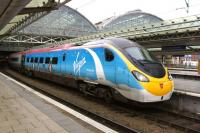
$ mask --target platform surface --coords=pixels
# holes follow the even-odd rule
[[[185,76],[183,75],[189,76],[193,76],[200,77],[200,73],[199,75],[197,71],[192,71],[178,70],[169,70],[170,74],[174,75],[173,74],[177,75],[181,75]]]
[[[29,92],[22,87],[13,82],[9,79],[0,74],[0,132],[3,133],[66,133],[70,132],[77,133],[88,133],[93,132],[74,120],[63,113],[54,106],[48,103],[36,95],[35,95],[30,92]]]
[[[185,79],[181,79],[178,78],[174,79],[174,82],[175,90],[178,90],[188,92],[196,93],[200,94],[200,82],[199,80]]]

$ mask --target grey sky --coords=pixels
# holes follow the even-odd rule
[[[73,0],[67,4],[69,6],[75,9],[76,9],[85,16],[92,22],[95,23],[105,19],[114,15],[120,15],[132,10],[139,9],[143,10],[142,11],[150,13],[158,16],[165,20],[168,19],[172,19],[174,18],[188,16],[193,15],[200,14],[200,0],[189,0],[190,4],[189,13],[186,12],[186,8],[185,0]]]

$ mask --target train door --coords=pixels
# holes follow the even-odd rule
[[[103,64],[104,68],[104,72],[106,80],[108,80],[112,82],[113,83],[117,82],[116,81],[115,74],[116,76],[116,64],[114,52],[107,48],[105,48],[103,53],[104,53],[103,58],[104,56],[104,60]]]
[[[62,51],[62,53],[61,51],[59,55],[60,59],[60,68],[61,68],[60,72],[63,74],[67,74],[66,66],[67,56],[67,52],[66,51]]]
[[[26,56],[24,55],[22,55],[21,60],[21,68],[24,69],[25,67],[25,62]]]
[[[119,56],[116,62],[117,66],[116,64],[116,84],[121,85],[123,84],[126,85],[129,83],[129,75],[130,73],[127,67],[127,66],[123,60],[122,60]]]
[[[38,64],[39,71],[40,71],[44,72],[45,70],[45,61],[44,54],[40,54],[39,59],[39,66]]]
[[[46,72],[50,72],[51,70],[50,64],[52,63],[50,63],[51,59],[50,54],[48,53],[45,54],[44,65],[44,71]]]
[[[32,65],[31,61],[31,57],[33,56],[30,55],[28,55],[26,56],[30,59],[28,59],[29,61],[27,63],[27,68],[30,69],[31,69],[31,63]]]
[[[32,54],[31,58],[31,62],[30,67],[33,71],[34,67],[34,56]]]
[[[39,67],[38,69],[39,65],[39,61],[38,57],[35,57],[34,64],[34,70],[38,71]]]
[[[50,72],[60,74],[60,67],[61,61],[59,57],[59,52],[54,52],[52,53],[51,54],[51,65],[50,63],[51,67],[50,65],[51,69]]]

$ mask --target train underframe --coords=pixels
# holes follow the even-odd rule
[[[30,77],[36,77],[54,82],[69,87],[74,88],[78,90],[87,96],[88,95],[104,99],[107,103],[109,103],[115,100],[120,101],[125,103],[126,101],[126,104],[129,100],[123,96],[116,90],[115,89],[108,86],[103,85],[93,82],[88,82],[84,81],[84,79],[75,78],[69,75],[55,74],[53,74],[49,72],[43,72],[30,69],[22,69],[19,71]]]

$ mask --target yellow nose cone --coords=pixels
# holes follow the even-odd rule
[[[152,94],[157,96],[161,96],[165,95],[173,90],[174,86],[174,85],[173,81],[169,80],[164,80],[166,81],[155,81],[145,82],[141,82],[141,84],[144,88],[145,89]]]

